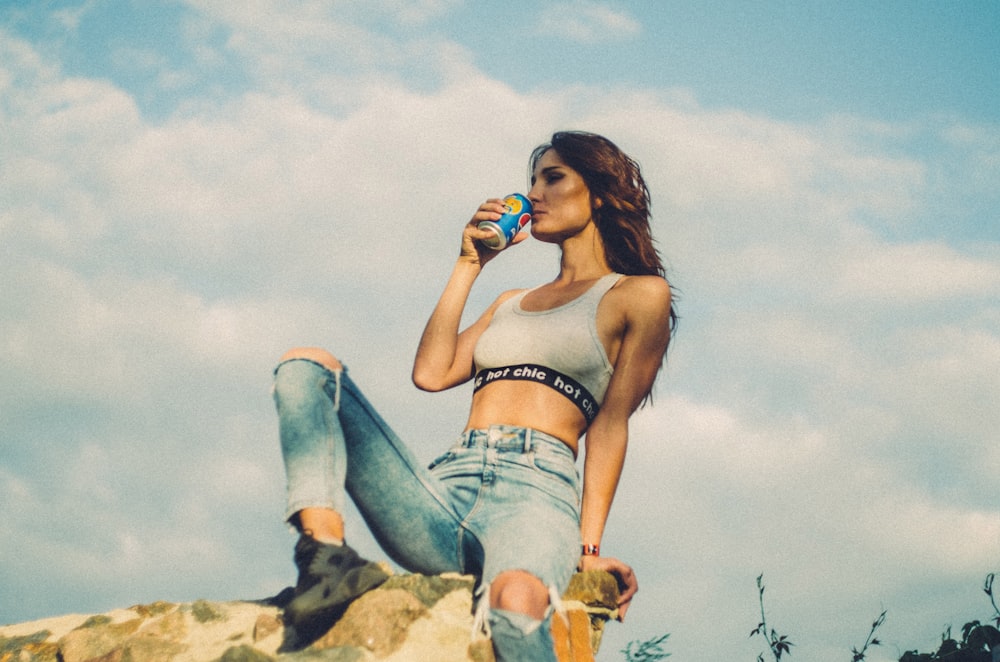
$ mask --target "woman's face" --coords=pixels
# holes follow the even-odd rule
[[[591,194],[588,187],[579,173],[564,163],[555,149],[549,149],[539,158],[532,176],[532,186],[527,196],[533,205],[531,235],[543,241],[557,242],[577,234],[592,222]]]

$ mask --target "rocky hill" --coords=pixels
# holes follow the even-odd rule
[[[488,640],[472,641],[472,577],[456,575],[399,575],[355,601],[340,620],[322,637],[304,650],[283,651],[284,629],[280,612],[290,590],[270,599],[251,601],[170,603],[158,602],[96,615],[70,615],[0,627],[0,662],[276,662],[319,661],[348,662],[386,661],[397,662],[490,662],[494,659]],[[565,597],[566,617],[553,617],[553,634],[561,662],[592,662],[606,621],[614,617],[618,590],[615,580],[604,572],[576,574]]]

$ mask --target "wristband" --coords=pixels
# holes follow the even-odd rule
[[[600,549],[599,545],[591,544],[583,544],[582,547],[582,556],[599,556]]]

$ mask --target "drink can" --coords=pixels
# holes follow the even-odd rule
[[[515,193],[507,196],[504,200],[506,211],[497,221],[483,221],[478,224],[479,229],[489,230],[495,234],[481,242],[495,251],[503,250],[526,225],[531,220],[532,206],[529,200],[523,195]]]

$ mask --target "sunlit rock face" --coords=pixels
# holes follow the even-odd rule
[[[266,600],[250,601],[170,603],[158,602],[96,615],[70,615],[0,627],[0,660],[15,662],[247,662],[328,660],[339,662],[382,660],[397,662],[454,661],[492,662],[493,656],[489,640],[473,637],[473,578],[459,575],[398,575],[355,601],[329,631],[305,648],[289,651],[280,611],[290,592]],[[617,586],[610,574],[594,572],[576,574],[564,598],[564,610],[553,618],[553,633],[560,662],[591,662],[599,644],[605,622],[616,615]]]

